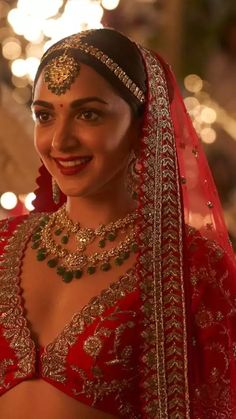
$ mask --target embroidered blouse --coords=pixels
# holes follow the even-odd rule
[[[91,300],[81,311],[74,314],[71,320],[53,342],[44,347],[37,348],[28,327],[21,296],[20,279],[20,269],[24,251],[25,243],[37,224],[40,216],[36,214],[27,218],[22,217],[2,222],[0,226],[1,235],[0,246],[1,269],[0,274],[0,395],[25,380],[40,378],[46,381],[68,395],[83,403],[122,418],[137,419],[141,417],[140,412],[139,388],[138,353],[140,345],[138,328],[139,324],[139,294],[134,270],[131,270],[99,295]]]

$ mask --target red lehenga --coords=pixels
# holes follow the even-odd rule
[[[236,419],[236,273],[234,256],[229,243],[217,195],[205,158],[170,69],[161,58],[147,50],[140,48],[146,68],[148,89],[139,167],[138,196],[139,219],[138,234],[140,249],[134,271],[112,286],[115,290],[109,307],[105,306],[101,296],[95,298],[98,312],[86,308],[82,326],[80,314],[76,314],[70,323],[52,344],[36,353],[19,301],[17,271],[13,269],[12,259],[16,254],[18,241],[10,239],[10,246],[3,248],[8,243],[15,224],[22,228],[22,219],[2,225],[3,262],[0,280],[0,323],[1,327],[0,344],[0,390],[6,391],[18,382],[37,374],[68,394],[90,405],[125,418],[170,419],[182,418],[201,419]],[[45,168],[41,168],[35,204],[37,211],[50,211],[56,209],[51,199],[50,177]],[[123,367],[116,370],[118,364],[112,363],[106,345],[114,344],[114,336],[120,329],[119,356],[123,355]],[[76,365],[74,352],[76,347],[83,359],[83,364]],[[114,380],[119,380],[120,390],[112,391]],[[25,221],[26,225],[38,218],[36,213]],[[100,396],[97,391],[106,385],[106,391]],[[15,280],[15,292],[12,286]]]

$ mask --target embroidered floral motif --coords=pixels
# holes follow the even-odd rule
[[[84,371],[76,366],[72,366],[72,369],[77,372],[80,376],[82,380],[83,384],[82,390],[78,392],[75,388],[73,391],[76,396],[83,394],[87,397],[92,399],[92,406],[96,405],[97,402],[102,400],[106,397],[112,394],[115,394],[115,400],[118,401],[119,406],[119,411],[122,417],[128,417],[131,419],[141,419],[141,415],[134,415],[133,411],[133,407],[128,403],[123,400],[122,393],[126,391],[132,387],[133,377],[131,378],[120,380],[112,380],[108,382],[104,381],[103,375],[101,370],[95,370],[94,373],[95,380],[89,380],[89,379]]]
[[[3,388],[8,388],[8,386],[5,382],[5,378],[7,370],[9,366],[14,365],[14,361],[12,359],[6,358],[1,361],[0,362],[0,389]]]
[[[0,319],[0,323],[4,329],[3,333],[6,339],[10,342],[10,347],[14,350],[18,360],[17,365],[17,369],[14,374],[16,378],[23,378],[34,372],[35,358],[35,346],[30,337],[30,332],[27,327],[27,323],[24,317],[19,292],[19,278],[20,264],[23,252],[29,236],[37,224],[39,217],[34,215],[17,227],[5,248],[4,259],[0,273],[0,287],[1,291],[0,296],[0,310],[1,314]]]
[[[115,356],[110,359],[105,361],[106,365],[115,365],[119,364],[122,366],[127,366],[131,360],[130,358],[132,353],[132,347],[128,345],[122,348],[121,353],[119,350],[121,343],[121,339],[122,335],[127,328],[130,329],[135,327],[135,322],[131,321],[125,322],[121,324],[114,329],[111,325],[111,328],[103,326],[102,327],[103,323],[113,322],[119,319],[119,315],[130,315],[134,318],[136,317],[136,313],[133,311],[124,311],[116,307],[112,313],[105,317],[102,316],[100,321],[97,325],[94,332],[93,336],[89,336],[84,343],[84,348],[85,352],[96,359],[102,348],[102,342],[104,339],[104,337],[113,337],[113,349],[109,351],[110,356],[113,355]]]
[[[43,376],[48,377],[62,383],[66,382],[66,360],[69,349],[77,341],[78,337],[84,330],[86,326],[91,325],[98,316],[102,317],[103,314],[106,309],[113,306],[119,299],[130,292],[134,291],[136,286],[136,278],[133,270],[132,270],[124,276],[118,281],[113,284],[99,296],[94,298],[81,312],[74,315],[71,322],[65,327],[62,333],[58,336],[54,342],[47,346],[43,355],[42,356],[42,362]],[[104,333],[106,335],[110,333],[105,329],[101,329],[100,334],[93,336],[92,339],[87,339],[84,344],[84,349],[87,353],[89,351],[91,355],[99,352],[101,348],[100,336]]]
[[[221,417],[232,418],[236,415],[232,410],[232,398],[236,396],[232,393],[230,381],[231,379],[230,363],[231,343],[232,336],[230,336],[229,324],[235,325],[236,319],[236,304],[233,292],[229,289],[227,263],[223,264],[225,256],[220,247],[206,238],[202,238],[198,232],[192,230],[190,234],[191,242],[190,250],[191,264],[191,280],[193,288],[192,298],[194,303],[195,317],[195,332],[194,345],[196,361],[198,356],[204,371],[204,382],[200,385],[196,383],[195,396],[193,399],[194,413],[197,417],[206,417],[210,419]],[[204,262],[205,268],[201,267]]]
[[[93,357],[97,357],[100,352],[102,348],[102,341],[99,337],[95,336],[89,336],[84,343],[84,349],[87,354]]]

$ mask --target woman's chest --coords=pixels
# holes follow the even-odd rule
[[[122,287],[124,296],[126,287],[125,280],[120,282],[121,277],[125,277],[127,269],[131,267],[135,260],[130,260],[128,265],[108,273],[98,272],[92,276],[86,275],[81,279],[75,280],[68,284],[62,281],[61,277],[57,274],[55,269],[51,269],[44,263],[37,261],[32,250],[27,248],[24,257],[21,272],[20,283],[22,294],[22,302],[28,323],[36,342],[42,346],[45,346],[55,338],[71,320],[74,314],[80,313],[83,308],[90,304],[91,300],[109,291],[110,285],[116,283],[122,294]],[[118,292],[116,298],[119,298]]]

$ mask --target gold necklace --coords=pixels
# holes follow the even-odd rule
[[[61,276],[64,282],[69,282],[74,278],[81,278],[85,269],[90,275],[95,273],[98,269],[104,271],[110,270],[112,266],[112,261],[116,265],[120,265],[129,257],[131,253],[136,253],[138,249],[134,224],[137,217],[137,211],[129,214],[123,218],[105,225],[100,225],[97,229],[85,228],[81,228],[79,223],[74,223],[69,219],[64,205],[59,211],[50,215],[44,216],[40,219],[39,225],[32,237],[32,248],[37,250],[36,256],[38,261],[43,261],[47,259],[48,266],[52,268],[56,268],[57,274]],[[120,231],[123,233],[128,226],[132,227],[130,232],[120,241],[118,245],[108,250],[104,250],[87,256],[84,252],[89,243],[92,243],[96,237],[100,237],[99,244],[99,248],[105,248],[107,240],[114,241]],[[76,239],[79,243],[75,252],[70,251],[66,246],[68,244],[71,232],[75,235]],[[60,245],[53,237],[53,233],[55,237],[62,235]]]

